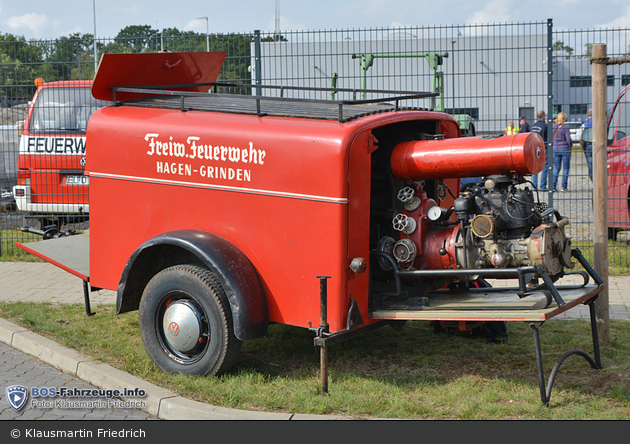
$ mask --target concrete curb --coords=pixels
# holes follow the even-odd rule
[[[63,372],[81,379],[90,384],[102,389],[123,391],[124,389],[139,388],[146,392],[145,398],[121,398],[126,401],[144,401],[146,408],[140,409],[160,419],[167,420],[312,420],[347,420],[352,418],[332,415],[314,415],[248,411],[214,406],[185,398],[177,394],[90,358],[76,351],[63,346],[4,319],[0,318],[0,341],[22,352],[26,353]]]

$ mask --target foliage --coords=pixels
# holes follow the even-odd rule
[[[288,40],[287,38],[280,34],[275,34],[272,36],[268,36],[261,39],[262,42],[287,42]]]
[[[17,37],[11,34],[0,34],[0,86],[0,95],[14,101],[16,98],[30,97],[34,94],[35,88],[32,81],[25,84],[25,79],[30,79],[34,78],[33,65],[43,61],[41,47],[28,44],[23,37]]]
[[[0,89],[3,101],[5,97],[9,100],[13,100],[19,98],[29,97],[33,95],[35,90],[35,86],[24,85],[22,79],[33,77],[33,73],[29,66],[22,63],[18,60],[11,59],[9,55],[0,51],[0,83],[2,86]]]
[[[90,79],[94,76],[93,61],[94,60],[93,47],[94,39],[92,34],[86,34],[74,33],[67,37],[62,37],[56,40],[51,47],[51,51],[47,60],[51,65],[51,70],[50,74],[56,80]]]
[[[149,25],[135,25],[128,26],[120,31],[114,39],[114,41],[104,46],[101,51],[103,53],[131,53],[154,52],[159,51],[159,40],[158,31],[153,30]]]
[[[565,45],[563,41],[555,41],[552,47],[553,51],[558,52],[562,52],[566,53],[564,54],[567,58],[571,56],[575,49],[567,45]]]
[[[35,91],[34,80],[39,77],[46,82],[65,80],[92,79],[95,73],[94,52],[95,39],[92,34],[73,33],[53,40],[35,40],[27,41],[24,37],[0,33],[0,100],[5,97],[12,101],[30,99]],[[202,34],[191,31],[181,31],[176,28],[155,29],[148,25],[134,25],[125,27],[111,40],[96,41],[96,49],[99,56],[105,53],[139,53],[163,51],[182,52],[228,51],[228,55],[218,80],[250,85],[251,45],[253,35],[245,34]]]

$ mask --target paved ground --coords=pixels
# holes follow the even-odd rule
[[[12,408],[7,401],[7,393],[3,390],[0,396],[0,421],[16,419],[25,420],[138,420],[157,419],[156,417],[136,408],[124,408],[128,406],[118,399],[112,398],[99,398],[97,404],[94,398],[82,397],[62,398],[34,397],[30,396],[24,407],[19,410]],[[35,387],[54,388],[58,389],[63,387],[74,393],[74,389],[83,390],[94,390],[98,388],[75,377],[66,374],[3,343],[0,343],[0,385],[3,389],[16,385],[26,387],[29,391]],[[68,404],[61,404],[66,400]]]
[[[0,318],[0,384],[2,389],[15,384],[31,387],[72,387],[87,388],[94,387],[111,389],[138,388],[145,390],[147,395],[143,400],[147,407],[141,410],[127,408],[85,409],[51,408],[25,408],[21,413],[8,406],[4,390],[0,394],[0,419],[164,419],[272,419],[285,420],[308,419],[345,419],[338,417],[258,412],[249,412],[212,406],[188,400],[166,390],[100,363],[96,363],[88,358]],[[84,304],[83,284],[80,279],[48,263],[21,263],[0,263],[0,300]],[[610,277],[609,282],[610,319],[617,320],[630,319],[630,277]],[[102,290],[90,293],[90,303],[95,311],[100,304],[115,304],[115,292]],[[578,306],[561,315],[555,319],[590,319],[588,307]],[[579,283],[574,279],[565,278],[558,283],[567,284]],[[493,286],[506,286],[506,281],[492,280]]]

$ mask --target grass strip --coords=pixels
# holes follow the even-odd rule
[[[401,331],[386,327],[329,348],[329,396],[320,396],[319,349],[313,346],[313,333],[305,329],[283,325],[272,325],[266,338],[244,343],[241,356],[231,373],[218,377],[195,377],[165,374],[156,369],[147,357],[140,339],[137,312],[115,315],[115,307],[108,305],[95,307],[96,315],[86,318],[83,305],[55,305],[44,303],[0,303],[0,316],[89,356],[189,398],[219,406],[252,410],[323,414],[339,414],[359,418],[502,420],[506,419],[605,420],[627,420],[630,416],[630,321],[611,321],[611,341],[601,347],[603,370],[592,370],[583,358],[571,357],[565,361],[556,379],[551,396],[551,407],[542,406],[539,393],[532,332],[524,323],[510,323],[508,344],[491,344],[484,336],[458,332],[436,333],[428,322],[408,322]],[[546,378],[562,352],[577,348],[593,354],[589,322],[576,321],[548,321],[540,330]]]

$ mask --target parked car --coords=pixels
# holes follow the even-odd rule
[[[89,177],[84,175],[87,121],[95,110],[110,103],[94,99],[91,93],[92,81],[63,81],[44,83],[38,78],[39,86],[30,105],[19,144],[17,178],[17,185],[12,189],[18,210],[26,217],[29,225],[36,227],[51,223],[60,223],[86,220],[89,213],[88,191]]]
[[[569,127],[570,131],[570,135],[571,139],[575,145],[576,144],[579,143],[579,131],[582,124],[582,122],[572,121],[568,122],[565,124]]]
[[[608,118],[607,143],[608,149],[607,172],[608,204],[608,237],[616,241],[617,233],[622,230],[630,230],[630,135],[630,84],[619,95]],[[583,132],[582,137],[584,141],[592,141],[592,129],[588,128]]]

